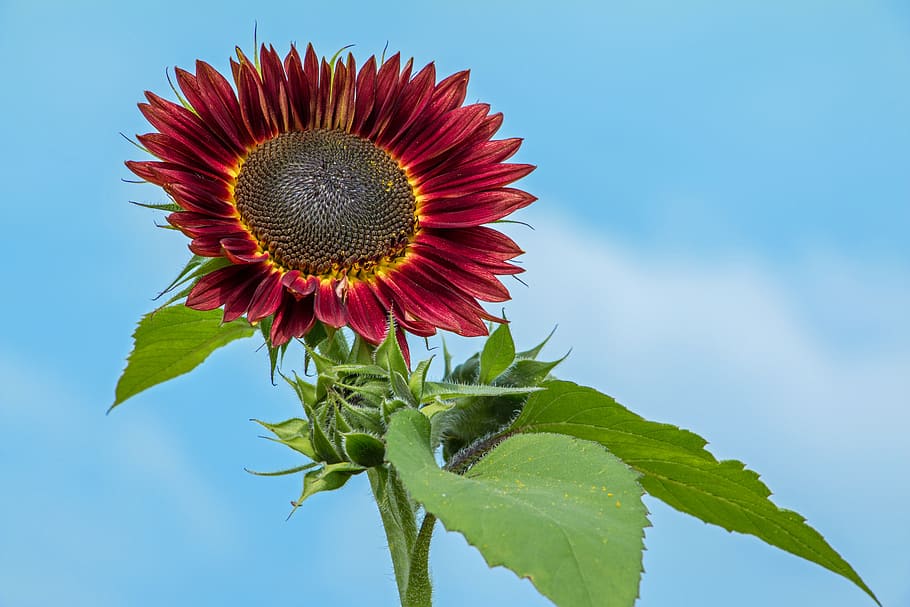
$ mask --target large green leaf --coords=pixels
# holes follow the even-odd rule
[[[387,435],[387,459],[394,465],[410,494],[449,529],[461,532],[471,544],[478,548],[490,566],[502,565],[531,580],[538,590],[561,607],[602,606],[629,607],[637,597],[641,570],[643,528],[648,524],[635,473],[597,444],[556,434],[520,435],[505,440],[463,476],[439,469],[430,446],[430,425],[424,414],[406,409],[393,417]]]
[[[131,397],[148,388],[188,372],[200,364],[216,349],[236,339],[251,336],[255,330],[244,320],[223,324],[221,310],[205,311],[193,310],[182,305],[175,305],[159,309],[143,317],[133,335],[134,347],[128,358],[127,365],[117,384],[112,409]]]
[[[732,460],[718,461],[704,448],[706,441],[698,435],[671,425],[648,421],[633,413],[611,398],[592,389],[561,380],[543,384],[546,390],[530,396],[522,412],[509,429],[518,432],[556,432],[598,442],[643,475],[639,481],[647,492],[679,510],[728,530],[751,534],[768,543],[818,564],[852,581],[878,602],[875,596],[849,564],[798,513],[777,507],[769,498],[771,492],[753,471],[746,469],[742,462]]]

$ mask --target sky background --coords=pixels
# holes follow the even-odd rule
[[[509,281],[515,299],[505,307],[520,346],[530,346],[559,324],[547,353],[555,359],[573,348],[560,376],[604,390],[648,418],[688,427],[708,438],[716,456],[741,459],[762,475],[780,505],[800,511],[849,561],[888,607],[910,606],[910,443],[906,439],[910,413],[910,5],[900,1],[506,3],[497,1],[438,3],[231,2],[77,3],[0,0],[0,55],[5,59],[0,110],[0,175],[7,246],[0,311],[7,320],[0,340],[0,607],[162,605],[396,605],[397,595],[381,527],[365,478],[356,478],[342,491],[315,496],[285,523],[299,478],[262,479],[242,471],[295,466],[293,452],[260,439],[251,417],[278,421],[299,413],[293,394],[268,382],[266,360],[255,339],[234,343],[190,375],[145,392],[106,417],[136,322],[188,256],[183,236],[154,228],[162,216],[127,204],[131,200],[164,201],[162,192],[128,183],[123,161],[142,154],[119,136],[150,131],[136,107],[146,88],[170,97],[164,69],[202,58],[224,71],[235,45],[251,48],[253,28],[284,55],[291,41],[329,55],[349,43],[360,61],[388,45],[422,65],[435,59],[439,76],[470,67],[469,101],[482,100],[506,115],[500,135],[526,138],[517,159],[540,167],[520,185],[541,199],[518,216],[535,227],[509,230],[526,250],[524,285]],[[746,536],[728,534],[648,499],[653,527],[647,530],[640,607],[806,605],[869,607],[873,602],[844,579]],[[432,561],[439,606],[548,605],[529,584],[503,569],[490,570],[460,536],[436,530]],[[479,347],[468,340],[449,340],[463,357]]]

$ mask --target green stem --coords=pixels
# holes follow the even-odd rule
[[[431,540],[437,518],[432,514],[426,513],[423,519],[419,533],[411,554],[410,565],[410,571],[406,595],[403,603],[403,607],[432,607],[432,589],[428,566]]]
[[[414,504],[409,498],[394,469],[383,467],[377,467],[368,469],[368,475],[386,535],[402,606],[406,606],[406,600],[410,571],[411,554],[418,537]]]

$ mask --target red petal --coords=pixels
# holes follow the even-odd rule
[[[333,109],[330,103],[331,99],[332,68],[323,57],[320,70],[319,83],[316,98],[315,128],[330,128],[330,123],[333,113]]]
[[[247,265],[241,266],[233,265],[218,269],[202,277],[188,295],[186,305],[197,310],[211,310],[220,307],[232,294],[240,286],[262,274],[266,269],[264,264],[256,266]]]
[[[225,191],[222,195],[213,192],[223,190],[223,185],[214,182],[204,181],[201,177],[191,176],[182,177],[183,182],[173,183],[164,186],[167,193],[171,195],[180,206],[188,210],[200,212],[223,218],[234,218],[238,216],[235,207],[224,199],[230,195]]]
[[[397,110],[384,132],[378,135],[376,141],[382,148],[395,149],[396,142],[406,135],[408,129],[421,114],[431,100],[435,81],[435,65],[431,63],[426,66],[411,80],[405,84],[400,94]]]
[[[206,173],[224,179],[229,178],[229,166],[222,164],[209,163],[194,150],[189,148],[177,139],[160,133],[150,133],[143,135],[137,135],[137,140],[153,155],[167,162],[181,165],[196,172]]]
[[[197,150],[199,154],[211,160],[213,164],[221,164],[232,167],[237,161],[237,155],[219,139],[199,117],[182,106],[169,101],[147,91],[145,94],[149,104],[139,104],[140,110],[152,125],[162,133],[173,137],[181,141],[190,148]]]
[[[285,274],[282,280],[283,285],[298,298],[310,295],[314,293],[319,283],[319,279],[312,275],[304,277],[298,270],[291,270]]]
[[[391,117],[391,113],[394,107],[394,103],[397,98],[399,79],[400,53],[396,53],[380,66],[377,76],[374,105],[373,111],[362,132],[362,136],[375,141],[375,136],[385,125]]]
[[[347,132],[350,131],[354,116],[355,91],[356,66],[353,55],[349,54],[346,67],[339,58],[336,68],[332,86],[333,90],[332,95],[334,110],[333,128],[339,129]]]
[[[278,132],[287,132],[293,125],[293,120],[289,106],[289,99],[287,89],[287,80],[280,57],[271,45],[267,51],[263,44],[260,53],[260,64],[262,71],[262,80],[266,99],[271,111],[272,120]]]
[[[387,331],[388,316],[387,311],[379,302],[371,287],[368,283],[358,281],[350,285],[347,296],[347,310],[351,328],[358,334],[371,343],[378,344],[383,340]]]
[[[185,234],[192,237],[201,233],[212,227],[218,227],[224,230],[224,232],[232,232],[236,226],[240,225],[236,219],[214,217],[208,214],[188,211],[179,211],[172,213],[166,217],[167,221],[173,226],[179,229]]]
[[[247,317],[250,322],[256,322],[274,313],[278,307],[285,291],[281,281],[281,272],[274,269],[265,279],[261,281],[253,296],[247,313]]]
[[[334,279],[324,279],[320,281],[315,293],[316,296],[315,307],[316,316],[322,321],[334,327],[339,328],[346,324],[347,317],[344,304],[342,298],[342,294],[339,293],[339,283]]]
[[[435,164],[419,160],[408,168],[414,173],[422,175],[424,181],[444,173],[455,174],[476,170],[483,166],[499,164],[514,155],[522,143],[521,139],[513,138],[504,140],[481,141],[466,147],[460,143],[458,147],[463,148],[459,151],[453,150],[442,157],[436,159]]]
[[[257,243],[246,233],[240,237],[235,237],[223,238],[220,242],[223,252],[228,259],[236,264],[243,264],[258,263],[267,260],[269,257],[268,253],[262,251]]]
[[[175,68],[175,74],[180,87],[189,102],[202,120],[223,143],[237,156],[242,156],[246,153],[248,137],[242,137],[234,121],[239,119],[239,107],[237,113],[236,119],[231,111],[225,110],[217,94],[211,95],[212,86],[205,87],[207,92],[203,91],[202,81],[208,78],[198,78],[192,74],[180,68]],[[200,62],[197,62],[197,71]]]
[[[441,154],[458,145],[464,138],[466,134],[474,131],[481,125],[489,110],[489,106],[485,104],[475,104],[458,108],[431,122],[415,124],[414,134],[401,142],[401,162],[406,166],[415,168],[419,165],[430,163]]]
[[[536,201],[535,197],[521,190],[509,188],[504,188],[491,191],[479,192],[455,198],[428,201],[421,204],[420,211],[420,224],[424,227],[449,228],[458,228],[475,226],[495,221]]]
[[[231,322],[244,315],[248,309],[253,296],[261,282],[261,276],[257,274],[252,274],[244,283],[238,284],[231,294],[226,297],[224,308],[223,323]]]
[[[309,297],[299,300],[286,293],[283,297],[282,302],[275,314],[270,336],[270,340],[273,346],[280,346],[292,339],[301,337],[308,333],[316,319],[314,312],[314,297]]]
[[[309,117],[308,128],[316,128],[319,126],[317,113],[317,108],[319,101],[319,73],[320,75],[319,61],[312,44],[308,44],[304,60],[303,66],[305,77],[305,83],[309,90]]]
[[[311,100],[310,90],[297,49],[293,45],[285,60],[284,64],[287,75],[289,104],[296,130],[303,130],[309,127],[311,116],[310,104]]]
[[[453,175],[445,174],[431,179],[418,186],[422,195],[438,198],[449,196],[460,196],[467,192],[497,188],[504,186],[525,176],[535,169],[535,165],[503,163],[474,170],[469,170],[463,176],[453,178]]]
[[[352,133],[360,135],[362,134],[364,124],[369,117],[374,105],[376,87],[377,69],[375,56],[371,56],[369,60],[362,66],[357,77],[354,113],[354,119],[351,128]]]
[[[253,65],[247,61],[243,61],[237,70],[236,82],[239,95],[239,108],[252,136],[255,141],[260,142],[271,138],[278,132],[268,103],[265,94],[259,74]]]
[[[424,265],[436,275],[450,283],[452,287],[460,289],[472,297],[492,302],[500,302],[510,300],[509,292],[495,276],[495,275],[479,265],[465,261],[461,261],[457,264],[441,256],[436,255],[432,250],[422,249],[415,246],[415,260]]]

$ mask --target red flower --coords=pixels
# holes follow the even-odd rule
[[[302,59],[294,47],[283,61],[273,48],[262,47],[258,67],[239,51],[231,64],[235,88],[209,64],[198,60],[195,74],[177,68],[177,81],[186,99],[182,106],[148,92],[140,109],[157,131],[137,138],[158,161],[127,161],[127,166],[144,180],[161,186],[181,208],[167,220],[191,239],[189,248],[200,256],[227,258],[232,264],[203,276],[191,291],[185,304],[200,311],[223,307],[225,322],[244,316],[254,323],[273,314],[271,341],[276,346],[307,333],[317,319],[336,328],[347,325],[373,344],[384,338],[390,309],[401,328],[420,336],[433,335],[438,328],[469,336],[486,334],[485,320],[501,321],[484,310],[477,301],[502,302],[510,297],[497,276],[522,272],[508,261],[523,252],[509,237],[485,226],[536,200],[528,193],[505,186],[531,172],[534,166],[504,162],[519,149],[520,139],[492,140],[503,119],[485,104],[463,105],[469,74],[461,71],[437,83],[433,63],[412,76],[412,60],[401,67],[398,53],[379,66],[373,56],[358,71],[351,55],[332,66],[309,46]]]

